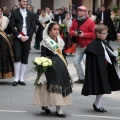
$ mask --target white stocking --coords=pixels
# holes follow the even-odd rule
[[[96,95],[96,99],[94,103],[97,108],[100,108],[101,107],[100,102],[102,98],[103,95]]]
[[[25,80],[23,78],[25,73],[26,68],[26,64],[21,63],[20,68],[20,80],[21,82]]]
[[[19,78],[20,66],[20,62],[14,62],[14,67],[15,77],[14,81],[18,82]]]
[[[56,106],[56,109],[57,113],[62,114],[63,114],[63,113],[60,106]]]

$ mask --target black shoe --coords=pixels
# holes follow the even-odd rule
[[[85,83],[83,82],[86,80],[82,79],[84,80],[79,79],[76,81],[73,82],[79,84]]]
[[[93,107],[95,111],[100,112],[107,112],[107,110],[106,110],[102,107],[98,108],[94,105],[96,104],[93,104]]]
[[[57,117],[60,117],[65,118],[67,116],[64,114],[60,114],[56,111],[55,113]]]
[[[26,83],[24,81],[20,82],[22,81],[18,81],[18,84],[22,85],[26,85]]]
[[[12,84],[12,86],[17,86],[18,82],[14,81]]]
[[[47,107],[42,107],[42,110],[45,110],[45,113],[50,114],[51,113],[50,109],[46,108]]]

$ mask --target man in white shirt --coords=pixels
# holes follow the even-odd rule
[[[23,78],[25,73],[27,62],[28,64],[28,59],[30,47],[30,43],[31,43],[32,36],[35,30],[35,21],[33,12],[26,10],[27,4],[27,0],[18,0],[18,1],[20,8],[19,8],[11,13],[9,26],[10,26],[11,31],[15,38],[14,37],[13,44],[14,60],[14,65],[15,77],[14,81],[12,85],[15,86],[17,86],[17,84],[24,85],[26,85],[26,83],[25,83]]]

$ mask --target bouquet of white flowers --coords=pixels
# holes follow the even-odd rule
[[[53,67],[53,61],[52,63],[51,59],[49,59],[46,57],[36,57],[33,62],[34,66],[34,70],[37,71],[37,75],[36,79],[34,83],[35,86],[40,84],[44,84],[46,82],[45,75],[44,73],[47,72],[47,71],[49,67]]]

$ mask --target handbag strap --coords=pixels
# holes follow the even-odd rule
[[[79,22],[81,21],[77,20],[78,21],[78,25],[77,30],[88,18],[87,16],[83,21]]]

